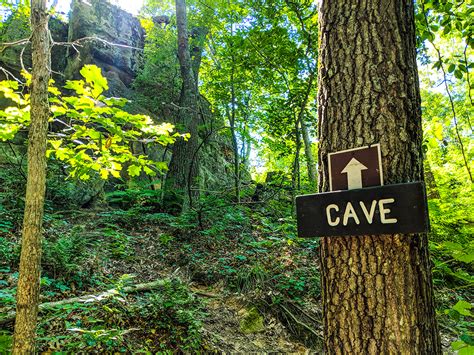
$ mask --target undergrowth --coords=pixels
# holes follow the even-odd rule
[[[300,312],[310,301],[319,303],[321,291],[318,263],[319,240],[304,240],[297,237],[296,226],[288,200],[272,201],[271,210],[280,210],[277,216],[264,205],[236,205],[223,198],[208,197],[201,200],[185,213],[178,215],[169,214],[155,201],[160,191],[139,192],[135,190],[106,195],[115,207],[94,211],[78,210],[67,213],[49,211],[45,218],[45,235],[43,243],[42,302],[67,298],[83,293],[94,293],[117,286],[113,281],[120,277],[119,271],[138,266],[158,277],[156,270],[146,270],[146,262],[155,259],[161,267],[181,270],[191,282],[222,288],[220,292],[241,294],[268,311],[279,309],[283,319],[289,318],[285,310]],[[38,331],[40,351],[91,352],[197,352],[203,349],[201,329],[205,314],[203,305],[181,280],[171,280],[156,292],[131,295],[119,294],[109,300],[91,304],[72,304],[48,311],[42,315]],[[434,208],[432,219],[434,226],[430,246],[433,263],[433,282],[435,286],[438,318],[441,330],[450,338],[452,349],[467,354],[473,347],[472,287],[473,243],[467,235],[467,226],[462,227],[457,238],[448,238],[449,227],[455,225],[459,214],[443,221]],[[8,223],[0,224],[0,314],[14,309],[19,251],[17,213],[7,207]],[[0,334],[0,351],[9,345],[10,332]],[[296,329],[294,333],[304,339],[304,329]]]

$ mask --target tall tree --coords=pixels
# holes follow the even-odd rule
[[[198,145],[198,92],[196,79],[197,77],[193,72],[193,68],[189,46],[189,42],[187,26],[186,0],[176,0],[176,13],[178,36],[178,53],[182,82],[177,123],[189,133],[190,137],[188,141],[178,141],[174,144],[166,184],[166,190],[178,190],[188,194],[192,186],[197,175],[198,168],[196,158],[196,153]]]
[[[423,180],[421,112],[415,47],[414,6],[412,0],[378,1],[335,0],[321,2],[319,16],[320,51],[318,104],[320,149],[319,154],[320,191],[328,191],[328,153],[336,151],[380,142],[385,184],[391,184]],[[324,342],[326,353],[370,353],[437,354],[441,351],[435,316],[427,236],[423,234],[399,235],[361,236],[321,239],[321,263],[325,336]]]
[[[42,228],[46,179],[46,156],[48,121],[50,112],[48,100],[48,84],[50,77],[51,58],[50,51],[50,36],[48,26],[47,0],[31,0],[31,24],[32,34],[31,38],[32,54],[31,109],[31,123],[29,131],[28,150],[28,174],[22,236],[19,275],[17,294],[16,316],[13,351],[14,354],[33,353],[37,318],[40,283],[41,247]]]

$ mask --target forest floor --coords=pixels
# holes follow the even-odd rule
[[[270,218],[263,211],[239,209],[224,206],[201,215],[200,219],[192,214],[179,217],[146,209],[125,209],[87,210],[49,213],[46,217],[41,302],[57,301],[114,289],[119,291],[112,298],[80,304],[76,303],[42,311],[39,329],[39,346],[41,351],[99,351],[156,352],[205,351],[223,353],[321,353],[322,330],[317,242],[288,237],[294,234],[294,221]],[[7,348],[11,338],[12,323],[1,323],[2,316],[13,310],[18,256],[18,231],[9,235],[10,243],[0,245],[0,252],[6,261],[0,265],[0,350]],[[132,294],[122,292],[125,286],[152,282],[165,279],[164,287]],[[449,332],[442,337],[446,350],[453,339]]]
[[[121,296],[111,300],[63,306],[55,310],[46,310],[41,313],[39,343],[41,351],[86,351],[97,350],[156,351],[161,349],[192,350],[187,344],[199,339],[199,348],[213,352],[267,353],[271,352],[292,353],[319,352],[321,334],[318,276],[316,266],[316,243],[308,243],[303,246],[279,236],[281,232],[269,233],[275,226],[256,226],[243,213],[227,210],[200,225],[195,221],[160,213],[107,209],[109,210],[55,211],[46,217],[41,303],[64,300],[74,297],[100,293],[109,289],[161,280],[170,280],[172,289],[163,291],[169,302],[172,316],[162,318],[151,328],[147,329],[151,316],[136,309],[155,307],[147,298],[147,293]],[[0,252],[10,257],[0,266],[0,351],[11,339],[12,322],[1,324],[1,317],[14,310],[14,296],[17,277],[16,261],[19,253],[17,232],[9,235],[10,245],[0,245]],[[182,309],[187,310],[189,319],[179,319]],[[171,329],[181,322],[182,330]],[[195,325],[199,334],[193,334]],[[216,225],[215,217],[221,220]]]

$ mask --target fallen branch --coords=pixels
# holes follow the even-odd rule
[[[190,288],[190,291],[196,295],[211,298],[218,298],[221,296],[213,293],[210,293],[202,291],[192,288]]]
[[[164,285],[168,280],[158,280],[153,282],[134,285],[125,287],[119,291],[118,289],[112,289],[104,292],[97,295],[88,295],[66,299],[58,301],[53,302],[49,302],[43,303],[39,305],[39,312],[44,310],[53,308],[69,304],[80,303],[90,303],[99,302],[103,300],[107,299],[119,294],[120,292],[125,293],[132,293],[152,290],[160,287]],[[9,324],[15,320],[16,313],[17,312],[13,311],[8,313],[4,316],[0,318],[0,325]]]

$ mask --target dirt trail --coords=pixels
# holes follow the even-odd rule
[[[301,343],[293,341],[284,326],[274,317],[267,315],[264,316],[264,330],[254,333],[246,334],[240,330],[240,323],[247,309],[244,302],[236,296],[231,296],[223,298],[216,298],[210,299],[207,303],[207,309],[208,315],[204,323],[203,331],[206,347],[211,351],[216,351],[220,353],[263,354],[273,353],[298,354],[303,354],[316,353],[315,349],[310,349],[306,347]]]

